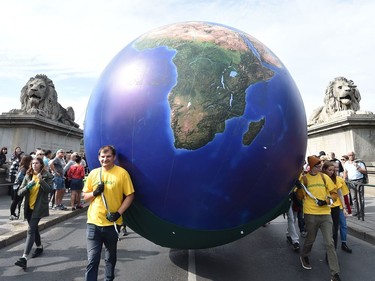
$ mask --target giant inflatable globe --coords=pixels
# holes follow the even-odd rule
[[[283,212],[287,206],[288,195],[303,163],[307,140],[306,118],[303,104],[298,90],[292,78],[283,64],[267,47],[253,37],[239,30],[223,25],[204,22],[186,22],[165,26],[151,31],[136,39],[118,53],[103,72],[92,94],[88,105],[84,130],[84,140],[88,163],[91,170],[99,166],[97,151],[103,145],[110,144],[116,146],[118,163],[130,173],[136,191],[134,203],[124,216],[127,225],[139,234],[161,246],[184,249],[205,248],[225,244],[245,236]]]

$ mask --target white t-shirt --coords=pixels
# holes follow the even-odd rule
[[[363,178],[363,174],[360,172],[358,170],[356,165],[358,164],[362,169],[365,169],[365,167],[363,163],[359,162],[355,163],[356,162],[349,163],[349,161],[346,161],[344,165],[344,170],[347,170],[348,180],[358,180]]]

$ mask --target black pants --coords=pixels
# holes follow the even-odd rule
[[[338,235],[339,222],[340,216],[340,208],[338,205],[337,207],[331,208],[331,215],[333,223],[333,227],[332,230],[334,243],[335,249],[337,249]]]
[[[19,216],[21,206],[23,197],[18,196],[17,191],[18,193],[18,189],[14,190],[13,188],[12,191],[12,200],[10,208],[10,215]],[[18,205],[18,214],[15,213],[17,207]]]

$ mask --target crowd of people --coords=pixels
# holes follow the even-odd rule
[[[7,154],[8,148],[2,147],[0,155],[1,163],[0,167],[4,169],[8,176],[9,188],[8,192],[11,197],[10,212],[9,220],[18,220],[23,210],[23,216],[28,224],[27,236],[23,256],[17,260],[15,264],[23,268],[26,268],[28,258],[34,242],[37,247],[31,257],[36,257],[43,253],[43,247],[38,229],[40,219],[49,215],[49,209],[58,210],[68,210],[61,201],[67,189],[71,194],[71,209],[75,210],[83,207],[81,203],[81,194],[84,184],[84,179],[88,172],[84,155],[71,151],[67,153],[62,149],[58,149],[54,155],[51,150],[45,150],[38,148],[28,154],[22,151],[21,147],[17,146],[8,161]]]
[[[65,192],[71,192],[72,197],[71,204],[72,211],[83,206],[80,201],[80,195],[83,188],[83,180],[88,173],[88,169],[85,158],[84,153],[69,151],[67,153],[62,149],[58,149],[54,155],[51,150],[45,150],[38,148],[28,154],[22,151],[21,147],[16,147],[8,162],[7,155],[7,148],[3,147],[1,151],[2,168],[5,169],[8,176],[9,188],[8,193],[11,197],[12,201],[10,209],[10,220],[15,220],[19,218],[20,213],[21,197],[17,194],[28,169],[31,168],[31,160],[35,158],[41,158],[43,162],[44,168],[47,172],[51,173],[53,177],[53,190],[49,196],[49,205],[51,209],[58,210],[65,210],[69,209],[61,203]],[[18,213],[16,211],[18,205]]]
[[[98,153],[98,157],[101,167],[93,170],[89,174],[84,155],[71,151],[67,153],[62,149],[58,149],[54,155],[51,151],[38,148],[27,155],[17,146],[9,161],[6,160],[7,148],[3,147],[1,151],[2,168],[7,170],[11,184],[11,190],[10,220],[18,220],[22,211],[28,224],[27,236],[24,248],[23,254],[14,264],[26,270],[31,251],[35,242],[35,251],[31,254],[31,258],[39,257],[44,251],[38,227],[40,219],[49,215],[49,209],[58,210],[67,210],[63,203],[63,198],[67,189],[72,193],[70,202],[72,211],[83,207],[81,203],[81,198],[90,203],[87,213],[87,248],[88,262],[86,270],[86,280],[97,280],[99,263],[101,258],[101,251],[103,244],[105,251],[105,270],[106,280],[113,280],[117,255],[117,244],[121,227],[124,235],[127,235],[126,226],[122,219],[122,215],[131,204],[134,198],[134,188],[128,172],[115,164],[116,156],[116,149],[112,146],[103,146]]]
[[[366,169],[365,164],[361,161],[355,158],[355,153],[351,151],[341,157],[341,160],[337,159],[334,152],[330,152],[328,156],[323,150],[317,155],[312,155],[307,157],[307,161],[302,168],[300,177],[290,195],[291,199],[291,204],[287,216],[288,220],[287,231],[287,241],[291,243],[294,251],[300,252],[299,237],[305,238],[300,256],[301,263],[303,268],[308,270],[312,269],[309,258],[314,243],[319,230],[322,234],[326,253],[325,259],[330,269],[331,277],[333,281],[341,280],[339,275],[340,269],[336,251],[338,243],[339,232],[340,234],[342,252],[352,253],[352,249],[347,245],[347,231],[346,216],[355,215],[355,190],[349,188],[347,183],[356,185],[359,183],[365,183]],[[295,224],[298,220],[298,225],[300,232],[299,236]]]
[[[53,156],[51,151],[38,148],[29,154],[25,154],[20,147],[16,147],[12,154],[8,166],[6,161],[7,147],[2,147],[0,155],[0,167],[7,169],[12,186],[11,191],[10,220],[17,220],[20,216],[22,201],[24,216],[28,223],[28,231],[23,256],[16,261],[15,265],[25,268],[34,242],[37,247],[31,257],[36,257],[43,253],[43,247],[38,229],[38,224],[41,218],[49,215],[49,208],[56,210],[67,210],[62,201],[67,188],[71,193],[71,211],[82,208],[81,197],[90,203],[87,215],[87,246],[88,264],[86,270],[86,280],[96,280],[103,244],[105,249],[105,273],[107,280],[113,280],[116,261],[117,243],[121,226],[124,226],[122,215],[131,204],[134,197],[134,189],[128,172],[115,164],[116,152],[114,146],[103,146],[98,153],[98,159],[101,167],[93,170],[89,174],[84,156],[72,151],[67,153],[59,148]],[[293,250],[300,253],[300,259],[303,269],[312,270],[309,257],[319,230],[322,234],[326,253],[325,259],[330,269],[331,280],[336,281],[340,280],[340,269],[336,250],[340,236],[342,252],[353,253],[347,242],[347,230],[346,217],[355,214],[355,193],[348,187],[348,183],[354,186],[360,183],[365,183],[366,168],[363,162],[356,159],[354,151],[350,151],[339,160],[332,151],[329,155],[322,151],[318,154],[309,156],[301,170],[300,177],[290,195],[290,207],[287,213],[287,240],[292,246]],[[300,252],[300,237],[305,239]],[[87,175],[86,185],[83,181]],[[297,220],[299,233],[296,226]]]

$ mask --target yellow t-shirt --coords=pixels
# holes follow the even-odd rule
[[[343,195],[344,196],[349,194],[349,189],[345,181],[342,177],[337,177],[336,179],[340,181],[341,183],[342,181],[342,187],[341,187]]]
[[[346,184],[344,179],[340,177],[337,176],[336,179],[336,185],[337,189],[341,189],[343,196],[349,194],[349,190]],[[338,198],[331,207],[335,207],[339,206],[341,210],[342,208],[343,210],[343,206],[345,202],[341,202],[340,197],[338,197]]]
[[[124,200],[124,197],[134,193],[134,188],[130,177],[127,171],[121,167],[116,165],[108,171],[98,168],[91,171],[87,178],[83,191],[87,193],[95,190],[100,182],[100,169],[101,171],[101,177],[105,187],[103,192],[108,208],[110,212],[116,212],[119,208]],[[106,218],[107,210],[100,194],[91,201],[87,214],[88,217],[87,222],[99,226],[110,226],[114,224]],[[122,216],[115,223],[121,226],[122,222]]]
[[[325,180],[326,184],[324,182],[320,174],[314,175],[314,176],[309,173],[306,174],[307,182],[307,188],[310,193],[318,199],[322,200],[326,200],[327,196],[330,196],[330,192],[335,190],[336,187],[332,180],[326,175],[322,174]],[[306,194],[304,198],[303,205],[303,210],[305,214],[322,215],[328,215],[332,212],[330,206],[326,205],[322,206],[318,206],[313,198]],[[300,182],[304,183],[302,177]]]
[[[32,210],[34,210],[34,208],[37,197],[39,190],[40,185],[39,182],[39,178],[35,175],[34,174],[32,179],[35,183],[35,184],[29,191],[30,196],[29,199],[29,208]]]

